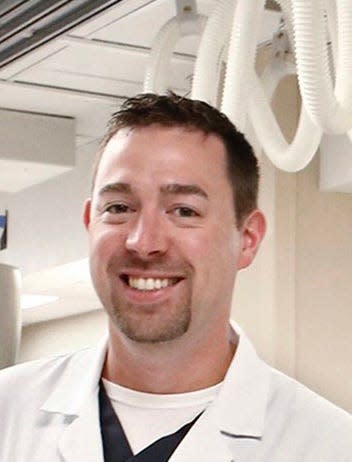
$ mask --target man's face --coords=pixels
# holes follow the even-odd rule
[[[213,135],[206,136],[198,131],[188,131],[178,127],[168,128],[155,125],[150,127],[120,130],[107,145],[98,168],[92,200],[86,203],[85,222],[89,233],[91,274],[97,292],[110,317],[110,321],[117,331],[137,342],[159,342],[172,340],[199,329],[211,329],[228,321],[233,286],[237,270],[249,264],[243,253],[247,232],[236,228],[232,189],[227,176],[225,148],[221,140]]]

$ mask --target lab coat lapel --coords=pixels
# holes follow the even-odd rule
[[[76,462],[80,461],[89,462],[104,462],[99,421],[99,411],[97,397],[86,403],[85,407],[80,413],[65,429],[59,442],[59,451],[62,457],[65,462]]]
[[[239,342],[235,356],[226,374],[223,385],[217,398],[213,403],[214,409],[215,419],[219,429],[225,434],[234,437],[257,439],[262,437],[264,429],[269,396],[270,382],[270,375],[269,368],[257,355],[252,345],[244,333],[236,326],[236,331],[240,333]]]
[[[48,414],[48,418],[55,420],[62,429],[58,444],[58,451],[65,462],[75,462],[79,461],[90,462],[103,462],[103,454],[99,418],[98,390],[100,377],[106,354],[107,341],[105,338],[96,349],[89,349],[76,354],[72,357],[67,359],[67,364],[63,364],[64,371],[56,381],[54,390],[40,409]]]
[[[240,341],[233,361],[227,373],[219,395],[194,425],[171,457],[170,462],[187,462],[193,460],[205,462],[246,462],[254,459],[254,455],[263,434],[270,383],[268,368],[257,356],[254,349],[245,335],[238,327],[233,324],[233,328],[240,333]]]
[[[202,415],[188,433],[171,457],[169,462],[187,462],[191,461],[214,462],[232,462],[233,460],[231,453],[227,444],[226,438],[221,434],[212,416],[212,411],[210,408]]]

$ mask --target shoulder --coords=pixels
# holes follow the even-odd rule
[[[25,455],[35,453],[34,460],[57,460],[57,442],[64,429],[72,421],[70,416],[78,415],[82,411],[90,412],[96,404],[96,391],[101,371],[100,369],[104,351],[93,348],[48,359],[28,362],[0,371],[0,411],[1,421],[6,423],[0,431],[0,460],[27,460]]]
[[[56,356],[43,359],[34,360],[18,364],[1,370],[0,373],[0,391],[10,385],[17,383],[19,379],[30,380],[40,375],[40,378],[43,379],[43,376],[52,374],[63,366],[68,364],[73,359],[82,352],[80,351]]]
[[[31,405],[29,403],[40,405],[50,394],[52,390],[61,379],[77,367],[77,364],[82,363],[84,357],[89,350],[81,350],[73,353],[27,362],[4,369],[0,371],[0,411],[4,412],[6,408],[14,410],[18,407]]]
[[[347,422],[352,423],[352,416],[347,412],[343,410],[296,380],[287,376],[276,369],[270,368],[271,372],[271,404],[274,409],[277,406],[283,406],[289,410],[294,414],[298,416],[304,415],[306,419],[310,419],[314,420],[318,418],[320,422],[322,421],[329,420],[331,430],[331,417],[335,416],[338,421],[341,420]]]
[[[287,438],[307,449],[313,453],[334,456],[336,461],[344,460],[344,456],[352,451],[352,415],[325,399],[302,384],[274,369],[271,369],[271,386],[268,404],[268,422],[275,422],[275,426],[279,428],[277,424],[281,421],[281,432],[284,428],[282,437]]]

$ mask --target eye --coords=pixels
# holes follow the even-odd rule
[[[116,203],[108,205],[104,208],[104,212],[107,212],[111,214],[122,214],[127,213],[131,211],[130,207],[125,204],[121,203]]]
[[[100,209],[100,213],[102,218],[102,221],[109,224],[119,224],[124,223],[129,220],[132,215],[135,211],[131,206],[123,202],[108,202]]]
[[[196,217],[200,215],[196,212],[196,211],[189,207],[183,206],[179,206],[181,207],[178,207],[173,210],[174,214],[175,215],[181,217]]]

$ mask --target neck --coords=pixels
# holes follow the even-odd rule
[[[206,337],[203,331],[201,339],[197,339],[189,332],[183,336],[173,341],[154,344],[139,343],[128,339],[110,324],[110,337],[107,356],[103,371],[103,377],[113,382],[129,388],[150,393],[164,394],[189,392],[209,387],[222,381],[233,357],[237,346],[238,338],[230,340],[228,326],[221,331],[213,332]]]

